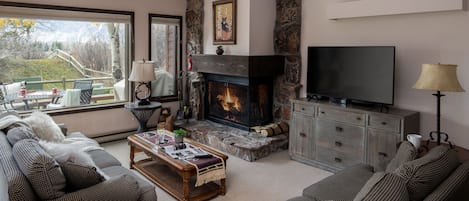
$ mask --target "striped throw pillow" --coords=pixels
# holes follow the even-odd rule
[[[58,198],[64,195],[64,190],[66,183],[65,178],[58,164],[53,157],[43,150],[37,141],[32,139],[24,139],[14,144],[13,149],[13,155],[22,173],[26,176],[37,195],[43,200],[50,200]]]
[[[394,171],[394,173],[401,177],[406,181],[410,199],[412,201],[418,201],[422,200],[431,192],[459,165],[459,161],[456,152],[447,146],[441,145],[430,150],[427,154],[420,158],[412,161],[406,162]]]

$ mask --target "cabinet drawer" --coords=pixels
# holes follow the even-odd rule
[[[314,109],[315,107],[311,105],[306,104],[294,103],[293,106],[293,111],[296,112],[300,112],[313,115],[314,113]]]
[[[363,163],[364,161],[363,152],[358,150],[353,152],[344,152],[338,151],[334,149],[331,149],[320,146],[319,145],[316,149],[317,151],[316,155],[316,159],[320,162],[328,164],[339,168],[343,168],[359,163]]]
[[[349,152],[350,151],[355,151],[362,148],[364,146],[364,142],[365,128],[360,126],[350,125],[345,124],[331,121],[323,120],[317,120],[317,124],[315,128],[316,138],[316,143],[324,146],[335,147],[350,148]]]
[[[396,117],[386,116],[374,115],[374,114],[369,116],[369,126],[375,128],[387,130],[396,132],[400,132],[401,120],[401,119]]]
[[[367,114],[355,112],[342,110],[334,109],[326,107],[318,107],[318,118],[321,118],[333,120],[341,122],[351,123],[359,125],[365,125],[366,115]]]

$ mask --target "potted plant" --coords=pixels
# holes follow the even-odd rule
[[[173,132],[175,135],[175,141],[177,144],[182,143],[183,143],[183,137],[187,135],[187,131],[183,130],[185,129],[180,128],[178,129],[173,131]]]
[[[224,53],[223,46],[217,46],[216,53],[218,55],[222,55]]]

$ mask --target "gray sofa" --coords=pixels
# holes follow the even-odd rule
[[[39,144],[33,139],[24,139],[18,140],[13,147],[10,143],[10,136],[7,140],[7,129],[0,130],[0,200],[4,201],[42,200],[44,195],[48,196],[49,200],[80,200],[84,201],[93,200],[99,200],[128,201],[133,200],[146,201],[157,200],[155,187],[129,170],[121,166],[121,163],[111,155],[102,149],[96,149],[87,151],[96,165],[108,178],[93,185],[76,190],[74,190],[68,187],[69,183],[74,182],[79,185],[83,184],[91,181],[81,178],[77,180],[84,179],[80,181],[70,181],[63,178],[62,171],[58,170],[59,173],[51,173],[47,176],[31,176],[37,171],[47,171],[51,172],[51,169],[60,169],[58,163],[50,160],[45,151],[41,150]],[[32,155],[40,155],[39,159],[32,164],[26,165],[19,165],[30,159]],[[72,133],[66,137],[86,137],[80,133]],[[46,189],[52,180],[60,181],[61,185],[55,184]],[[39,165],[46,165],[45,170],[33,169]],[[62,166],[63,173],[65,174],[64,167]],[[23,151],[17,151],[23,148]],[[78,173],[78,177],[82,176]]]
[[[454,150],[442,145],[432,149],[425,155],[419,158],[415,158],[417,152],[410,143],[404,141],[401,145],[394,159],[386,166],[386,171],[378,172],[373,172],[373,167],[365,164],[358,164],[347,168],[339,172],[305,188],[302,195],[288,200],[289,201],[308,201],[329,200],[360,201],[358,200],[395,201],[403,200],[420,201],[457,201],[469,200],[468,192],[469,188],[469,161],[463,162],[459,162],[457,154]]]

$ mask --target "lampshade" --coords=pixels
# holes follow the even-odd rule
[[[459,82],[457,77],[456,70],[457,65],[447,64],[422,64],[422,68],[420,76],[418,80],[414,85],[413,88],[420,89],[424,89],[436,91],[464,92],[465,90],[461,86]]]
[[[154,67],[154,63],[150,61],[144,62],[146,61],[134,61],[132,64],[132,70],[128,80],[133,81],[142,82],[146,82],[150,81],[155,80]]]

